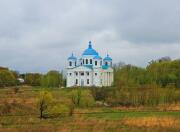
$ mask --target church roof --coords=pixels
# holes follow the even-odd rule
[[[104,65],[103,64],[102,69],[106,70],[110,67],[108,65]]]
[[[91,69],[93,69],[93,66],[91,65],[85,65],[83,66]]]
[[[82,55],[98,55],[98,52],[92,48],[91,40],[90,42],[89,40],[89,45],[87,49],[84,51]]]
[[[72,52],[72,55],[67,59],[70,60],[76,60],[77,59],[73,54]]]
[[[103,59],[98,55],[97,55],[92,59]]]
[[[112,61],[112,59],[107,53],[107,56],[102,60],[108,61]]]

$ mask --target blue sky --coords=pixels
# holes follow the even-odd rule
[[[99,52],[102,57],[108,52],[113,59],[114,63],[123,62],[139,66],[145,67],[150,60],[159,58],[165,56],[169,56],[174,59],[180,58],[180,0],[153,0],[149,1],[145,0],[50,0],[31,0],[27,1],[23,0],[0,0],[0,66],[11,67],[9,68],[23,72],[46,72],[53,69],[61,71],[66,67],[66,60],[72,52],[78,57],[80,57],[82,52],[87,48],[89,39],[91,40],[95,49]]]

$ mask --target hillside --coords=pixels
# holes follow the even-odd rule
[[[45,114],[45,118],[41,119],[39,118],[40,116],[38,108],[38,101],[39,95],[43,90],[42,88],[38,87],[20,86],[18,91],[13,88],[6,88],[0,89],[0,131],[10,131],[8,132],[17,131],[81,131],[134,131],[180,131],[180,106],[179,102],[168,104],[161,104],[154,106],[145,106],[141,105],[135,106],[111,106],[103,105],[101,101],[95,101],[92,95],[92,91],[88,89],[81,90],[81,99],[79,106],[76,106],[74,110],[72,115],[69,114],[71,109],[70,103],[74,94],[78,89],[44,89],[53,96],[53,101],[49,104],[50,108],[46,110]]]

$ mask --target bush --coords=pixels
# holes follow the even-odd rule
[[[67,114],[65,113],[69,112],[69,109],[67,105],[63,104],[56,104],[54,105],[49,109],[47,113],[49,113],[47,114],[53,117],[61,116]]]
[[[90,88],[92,96],[93,96],[96,101],[105,101],[108,96],[108,89],[104,87],[101,88],[93,87],[91,88]]]
[[[168,89],[167,88],[168,92],[164,92],[167,94],[163,94],[163,92],[161,92],[165,90],[160,89],[157,85],[148,85],[141,88],[135,88],[123,87],[119,89],[117,88],[113,90],[115,91],[111,93],[106,100],[110,105],[115,106],[121,105],[122,106],[141,106],[139,105],[148,106],[156,106],[160,104],[161,103],[163,103],[162,99],[164,98],[167,100],[166,103],[175,101],[175,98],[172,96],[176,94],[173,91],[173,89]]]
[[[40,118],[45,118],[45,112],[47,112],[48,108],[49,110],[53,101],[53,98],[51,93],[47,91],[41,91],[38,97],[38,101],[37,101],[39,113],[40,113]]]
[[[164,103],[167,104],[171,104],[176,102],[176,93],[175,88],[174,88],[170,86],[168,86],[168,87],[164,89],[164,96],[163,100],[164,98]]]
[[[71,95],[71,101],[74,106],[79,107],[90,107],[95,105],[95,103],[94,99],[89,90],[83,90],[79,88],[76,89],[72,91],[70,97]]]
[[[83,107],[91,107],[95,105],[95,101],[89,90],[85,90],[87,91],[83,91],[82,94],[82,98],[80,102],[80,106]]]

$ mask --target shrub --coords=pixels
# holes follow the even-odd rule
[[[89,90],[91,90],[91,93],[95,100],[98,101],[105,101],[105,100],[108,96],[108,92],[107,88],[103,87],[101,88],[93,87]]]
[[[48,110],[48,114],[53,117],[62,116],[60,115],[65,115],[65,113],[69,112],[69,109],[67,105],[63,104],[55,104]]]
[[[71,101],[74,106],[79,107],[89,107],[94,106],[95,102],[93,96],[92,96],[90,91],[88,90],[83,90],[79,88],[76,89],[72,91],[70,97],[71,95]]]
[[[167,104],[175,103],[176,101],[176,93],[175,88],[169,87],[168,87],[164,89],[164,103]]]
[[[41,91],[38,97],[38,103],[37,101],[38,107],[38,109],[40,113],[40,118],[45,118],[45,113],[49,108],[50,110],[49,106],[50,108],[52,101],[53,103],[53,98],[51,93],[46,91]]]

